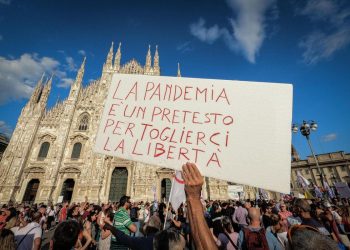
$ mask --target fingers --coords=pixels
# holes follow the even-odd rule
[[[199,171],[197,167],[194,163],[189,163],[189,162],[185,164],[182,167],[183,170],[182,173],[183,178],[186,184],[193,183],[195,183],[202,180],[203,177],[202,176]]]
[[[198,180],[202,178],[202,174],[201,176],[200,172],[195,164],[191,163],[188,163],[190,167],[192,176],[196,179]]]
[[[182,175],[186,185],[188,185],[193,181],[189,171],[188,168],[187,164],[185,164],[182,166],[183,172],[182,170]]]

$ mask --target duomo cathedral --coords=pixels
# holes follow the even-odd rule
[[[157,75],[161,73],[157,46],[153,58],[149,47],[144,67],[134,59],[121,65],[121,44],[114,55],[113,42],[102,69],[101,78],[84,86],[83,82],[85,58],[72,85],[68,96],[65,100],[58,102],[48,110],[47,103],[50,94],[52,79],[44,80],[39,80],[29,100],[22,110],[8,147],[4,153],[0,163],[0,203],[5,203],[10,201],[38,203],[43,202],[56,202],[64,200],[75,202],[83,201],[87,199],[91,202],[98,202],[117,201],[124,194],[130,195],[134,200],[150,201],[154,199],[161,200],[167,199],[169,195],[173,170],[149,165],[142,163],[94,153],[93,148],[100,120],[112,75],[116,72],[124,74],[136,74]],[[227,182],[206,177],[202,195],[206,198],[223,200],[228,199]],[[250,187],[245,187],[244,198],[255,198],[257,189]],[[179,66],[177,76],[181,78]]]

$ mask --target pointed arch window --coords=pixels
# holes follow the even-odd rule
[[[87,114],[83,114],[85,115],[82,115],[79,122],[79,127],[77,128],[81,131],[86,131],[88,129],[89,121],[89,115]]]
[[[71,156],[71,159],[79,159],[80,157],[82,146],[83,145],[79,142],[78,142],[74,144]]]
[[[50,143],[48,142],[43,142],[41,145],[38,156],[38,160],[43,160],[47,157],[50,146]]]

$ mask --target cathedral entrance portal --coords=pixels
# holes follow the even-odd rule
[[[128,172],[126,168],[117,168],[119,167],[115,168],[112,174],[110,186],[109,199],[111,202],[119,201],[122,196],[126,195],[128,178]]]
[[[63,184],[62,190],[61,192],[61,196],[63,196],[63,201],[67,201],[70,202],[72,198],[75,183],[74,179],[66,179]]]
[[[167,202],[169,199],[171,188],[171,180],[168,178],[166,178],[161,181],[161,200]]]
[[[35,200],[38,189],[40,182],[38,179],[32,179],[27,185],[27,187],[23,198],[23,202],[33,203]]]

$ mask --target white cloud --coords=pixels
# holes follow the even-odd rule
[[[322,60],[330,58],[333,55],[338,51],[350,44],[350,8],[342,7],[344,2],[327,0],[309,0],[303,8],[297,9],[297,14],[308,17],[312,23],[317,24],[318,28],[313,30],[302,39],[299,45],[304,50],[303,55],[304,62],[308,64],[315,64]]]
[[[61,79],[59,84],[57,84],[58,87],[63,88],[68,88],[73,84],[74,80],[71,78],[63,78]]]
[[[311,20],[315,22],[322,21],[335,25],[340,25],[350,16],[350,12],[349,8],[342,8],[341,1],[327,0],[309,0],[303,8],[297,10],[297,14],[307,16]]]
[[[187,41],[183,43],[178,45],[176,48],[176,50],[181,52],[182,53],[188,52],[193,50],[193,49],[192,45],[190,41]]]
[[[83,56],[86,56],[86,51],[84,50],[79,50],[78,53],[79,54]]]
[[[2,133],[8,137],[9,138],[11,137],[13,130],[9,125],[7,125],[5,121],[0,120],[0,133]]]
[[[0,4],[10,5],[9,4],[13,1],[11,0],[0,0]]]
[[[69,71],[77,71],[77,67],[75,63],[74,64],[74,60],[73,58],[68,56],[68,57],[65,58],[67,65],[66,64],[66,69]]]
[[[337,139],[337,134],[335,133],[332,133],[328,134],[322,137],[322,141],[325,142],[329,142],[333,141]]]
[[[205,25],[205,20],[202,18],[200,18],[198,22],[190,25],[190,31],[193,36],[197,37],[200,41],[205,42],[211,44],[218,39],[221,35],[220,29],[219,29],[218,25],[215,25],[209,28],[206,28]]]
[[[14,100],[25,98],[28,98],[31,94],[35,85],[41,76],[44,72],[49,75],[53,73],[60,79],[68,78],[67,77],[66,73],[61,70],[61,66],[60,62],[50,57],[41,57],[37,54],[30,54],[26,53],[17,58],[10,58],[0,57],[0,104],[3,104],[9,101]]]
[[[229,20],[230,28],[221,28],[216,24],[209,28],[205,27],[205,20],[201,19],[196,23],[190,25],[191,34],[193,35],[203,42],[211,44],[221,37],[232,51],[243,54],[249,62],[254,63],[257,55],[266,36],[265,31],[267,24],[266,17],[270,10],[273,18],[269,20],[276,20],[278,17],[278,11],[275,4],[275,0],[227,0],[228,5],[232,10],[235,17]]]
[[[344,27],[330,34],[317,31],[310,34],[300,42],[299,46],[304,49],[303,56],[304,62],[308,64],[315,64],[322,60],[329,58],[337,51],[347,46],[350,42],[350,27]]]
[[[246,57],[251,63],[255,63],[255,58],[260,49],[263,42],[265,38],[266,18],[265,16],[270,8],[274,6],[274,0],[229,0],[228,3],[229,5],[236,14],[237,18],[235,19],[231,19],[231,23],[233,31],[233,35],[238,44],[238,47],[243,50]],[[275,7],[273,10],[276,11]]]

